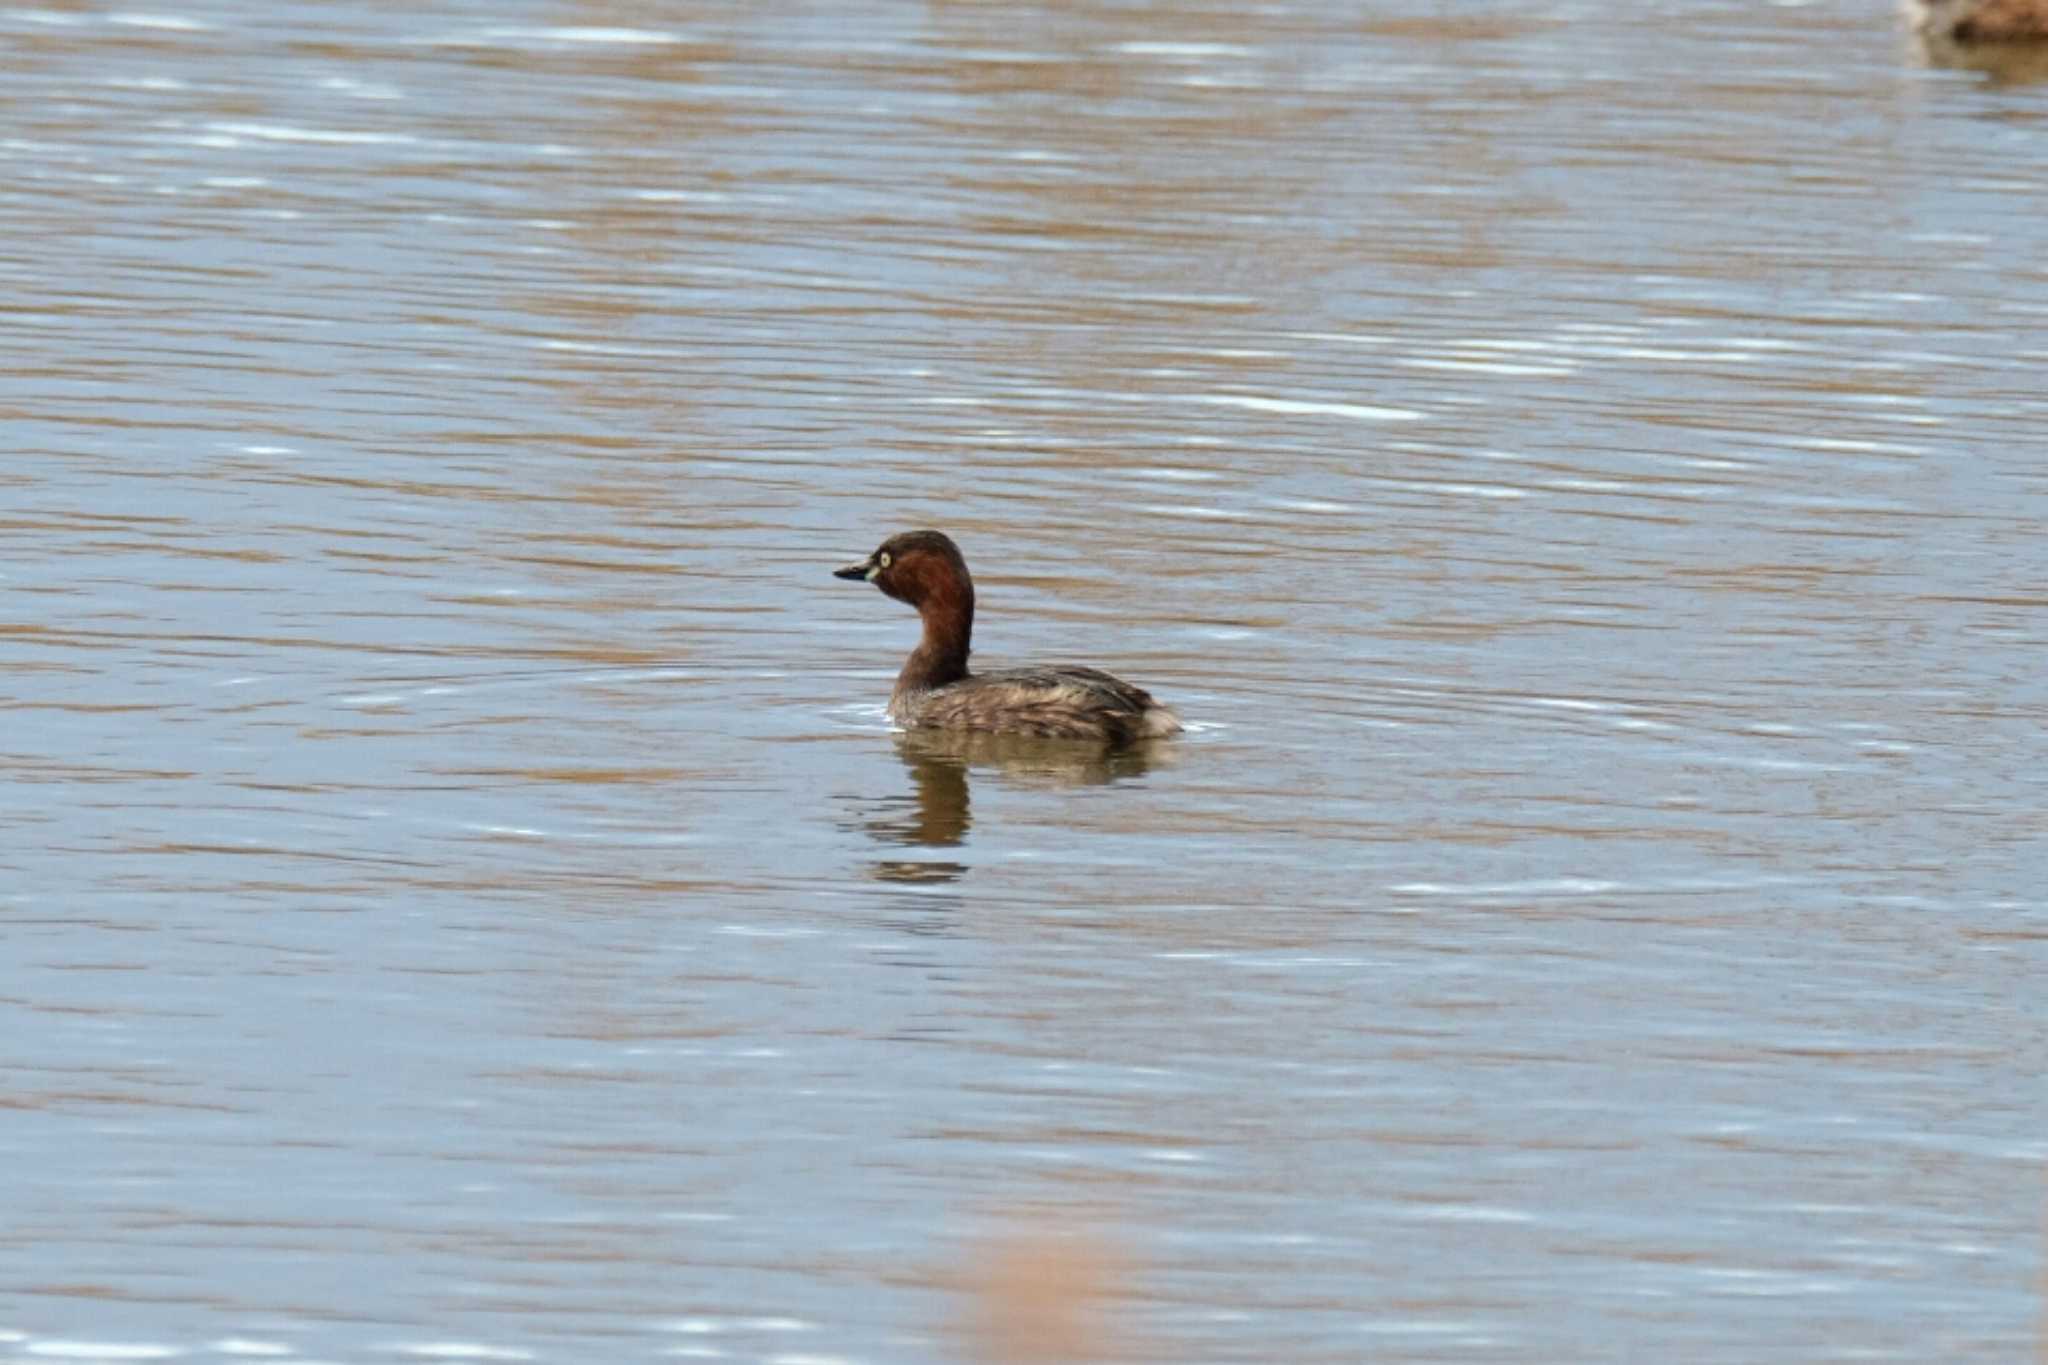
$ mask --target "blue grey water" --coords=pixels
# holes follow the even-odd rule
[[[1882,3],[1488,3],[627,5],[151,2],[0,10],[0,1215],[0,1360],[958,1361],[2003,1361],[2038,1349],[2048,1157],[2048,682],[2048,85],[1920,62]],[[979,658],[1095,662],[1152,688],[1190,727],[1157,753],[995,752],[892,734],[880,706],[916,626],[906,609],[828,571],[916,524],[953,532],[980,583]]]

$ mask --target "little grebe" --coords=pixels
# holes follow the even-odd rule
[[[1906,0],[1906,7],[1917,29],[1929,38],[1950,40],[1960,44],[2048,43],[2048,0]]]
[[[919,610],[924,634],[899,675],[887,711],[905,728],[999,732],[1122,743],[1172,734],[1182,728],[1177,717],[1143,690],[1093,668],[1059,665],[970,674],[967,667],[974,608],[973,584],[961,553],[946,534],[926,530],[893,535],[866,559],[835,571],[835,577],[870,581],[886,594]]]

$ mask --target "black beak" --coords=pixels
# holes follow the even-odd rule
[[[876,570],[872,555],[868,559],[834,570],[833,577],[850,580],[865,580]]]

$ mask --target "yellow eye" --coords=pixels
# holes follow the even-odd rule
[[[886,569],[890,567],[892,560],[890,553],[886,551],[881,551],[878,555],[878,563],[881,568]]]

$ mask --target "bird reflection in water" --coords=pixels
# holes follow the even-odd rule
[[[983,769],[997,780],[1016,786],[1046,789],[1105,785],[1137,777],[1173,760],[1172,746],[1154,741],[1107,749],[1097,744],[1000,733],[913,731],[896,735],[897,751],[911,777],[910,793],[881,799],[861,818],[864,829],[879,843],[893,847],[956,848],[964,844],[971,824],[969,769]],[[884,858],[872,864],[873,875],[881,880],[910,883],[956,882],[967,872],[966,864],[950,859]]]

